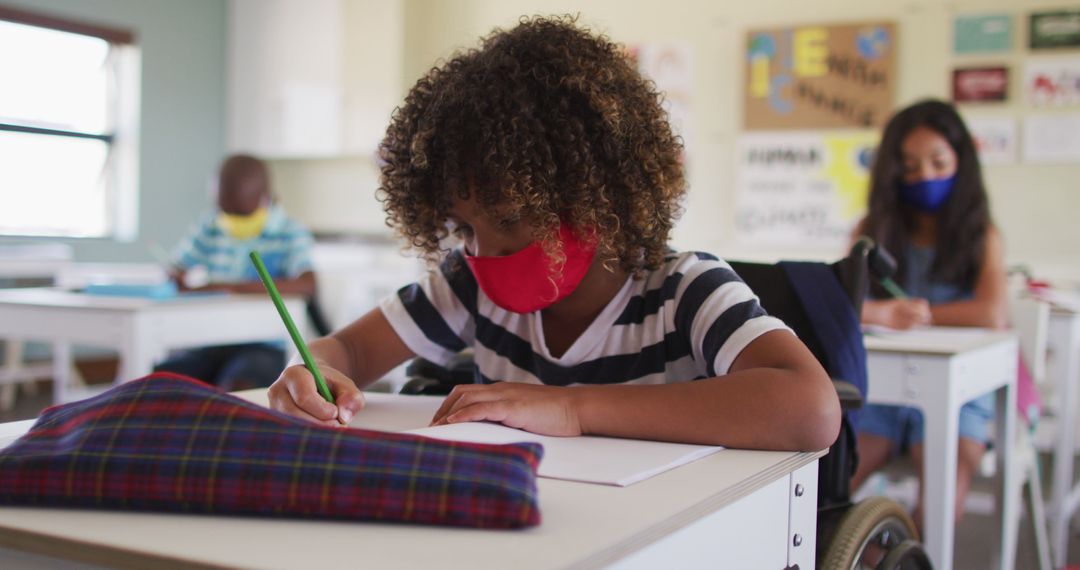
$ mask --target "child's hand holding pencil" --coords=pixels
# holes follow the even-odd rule
[[[286,307],[276,286],[257,252],[251,251],[249,256],[303,361],[303,366],[289,366],[270,389],[270,400],[275,408],[288,414],[320,423],[346,425],[364,405],[363,396],[353,381],[340,372],[314,359]],[[291,398],[274,398],[274,390],[288,390]]]
[[[932,319],[930,307],[926,299],[916,298],[905,298],[901,299],[892,299],[881,302],[886,313],[884,321],[888,327],[899,330],[905,330],[917,326],[930,325]]]
[[[323,363],[319,363],[318,367],[322,374],[329,390],[334,395],[335,403],[330,403],[317,392],[313,375],[304,365],[298,364],[287,367],[275,383],[269,388],[271,407],[286,414],[328,426],[347,425],[364,406],[364,397],[353,381],[341,372]],[[275,397],[275,392],[281,392],[280,397]]]

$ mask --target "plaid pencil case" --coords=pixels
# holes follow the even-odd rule
[[[28,433],[0,452],[0,505],[71,507],[219,514],[390,521],[486,528],[515,528],[540,524],[535,474],[543,449],[536,443],[497,445],[442,441],[415,435],[319,426],[236,398],[198,381],[170,374],[159,373],[119,386],[90,399],[46,409]]]

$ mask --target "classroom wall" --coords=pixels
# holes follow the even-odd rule
[[[523,14],[579,13],[582,21],[624,43],[681,39],[693,45],[695,83],[692,102],[696,131],[689,167],[690,188],[685,214],[675,230],[676,247],[710,250],[727,257],[766,259],[789,257],[829,259],[841,255],[841,251],[757,248],[734,243],[732,227],[734,203],[734,144],[740,132],[745,32],[751,28],[799,24],[891,19],[899,25],[898,79],[894,98],[899,107],[928,96],[948,99],[951,69],[959,63],[1004,62],[1010,66],[1010,103],[962,110],[967,115],[1010,115],[1019,120],[1024,108],[1021,84],[1026,47],[1027,13],[1036,8],[1078,7],[1080,3],[1025,0],[910,0],[903,2],[852,0],[757,0],[753,2],[717,2],[706,0],[654,2],[546,0],[408,0],[406,14],[405,79],[410,84],[438,58],[447,56],[455,47],[476,45],[476,39],[496,26],[510,26]],[[1080,283],[1080,226],[1075,219],[1080,208],[1080,165],[1037,166],[1020,164],[985,168],[994,217],[1006,236],[1009,262],[1027,262],[1044,274]],[[1013,13],[1015,50],[1000,57],[964,58],[952,56],[952,24],[954,14]]]
[[[175,243],[198,214],[210,205],[208,182],[224,150],[226,0],[0,0],[0,5],[29,9],[134,30],[141,53],[141,110],[139,154],[139,222],[137,239],[131,243],[107,239],[48,240],[72,243],[77,261],[150,261],[152,257],[145,246],[145,242],[157,242],[168,249]],[[42,240],[0,237],[0,244]]]
[[[1021,91],[1026,14],[1033,9],[1078,6],[1080,2],[1049,2],[1038,0],[911,0],[902,3],[858,0],[758,0],[754,2],[714,2],[707,0],[671,0],[665,3],[606,0],[388,0],[404,11],[399,24],[363,30],[365,38],[345,56],[366,66],[401,65],[401,94],[439,58],[449,56],[455,48],[472,46],[495,26],[510,26],[523,14],[579,13],[582,21],[624,43],[679,39],[689,42],[694,51],[693,115],[695,123],[694,153],[688,166],[690,187],[685,214],[675,229],[674,246],[709,250],[731,258],[772,259],[783,257],[834,258],[840,251],[756,248],[735,243],[732,227],[734,204],[734,144],[742,128],[743,37],[748,28],[889,18],[899,23],[900,39],[896,101],[899,106],[927,96],[947,98],[951,67],[981,60],[951,56],[951,22],[955,13],[1013,13],[1017,47],[1010,53],[982,61],[1007,63],[1011,70],[1010,103],[963,110],[968,115],[1011,115],[1018,120],[1024,113]],[[0,4],[25,7],[135,29],[142,51],[142,97],[139,241],[128,243],[97,239],[70,240],[80,261],[147,261],[146,240],[171,246],[195,216],[208,205],[207,182],[224,151],[227,0],[0,0]],[[1006,237],[1010,262],[1026,261],[1044,274],[1080,282],[1080,225],[1073,220],[1080,209],[1080,165],[1037,166],[1021,164],[985,168],[995,217]],[[378,173],[370,155],[318,160],[282,160],[271,163],[276,185],[285,205],[322,231],[389,236],[374,196]],[[325,200],[310,200],[314,188]],[[0,237],[0,243],[27,240]]]

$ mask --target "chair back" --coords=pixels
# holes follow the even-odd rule
[[[1028,367],[1032,377],[1037,385],[1042,383],[1045,378],[1046,370],[1047,338],[1050,313],[1050,308],[1048,303],[1044,301],[1025,296],[1015,296],[1010,300],[1009,307],[1011,327],[1018,337],[1021,355]]]
[[[819,362],[832,374],[828,352],[784,266],[777,264],[736,262],[729,262],[733,269],[757,295],[762,306],[768,313],[784,321],[804,343]],[[818,511],[834,513],[838,516],[850,506],[850,480],[857,466],[858,460],[851,410],[861,406],[863,394],[852,384],[857,378],[834,378],[834,386],[845,414],[837,440],[819,464],[818,489]],[[848,256],[828,266],[829,271],[815,271],[814,276],[820,273],[823,277],[814,282],[815,287],[840,289],[843,294],[824,295],[819,298],[846,299],[855,314],[852,318],[835,320],[831,326],[858,327],[858,318],[869,284],[867,257],[874,244],[868,239],[859,239]],[[848,338],[862,333],[845,328],[842,332]],[[831,307],[842,311],[845,307]]]
[[[782,265],[733,261],[729,264],[758,297],[763,308],[771,315],[783,320],[796,334],[825,368],[834,374],[827,352],[799,293],[789,279],[788,273]],[[826,296],[830,299],[846,298],[856,318],[849,320],[837,319],[844,327],[844,336],[861,334],[848,328],[858,326],[858,317],[869,286],[868,256],[874,248],[874,242],[868,238],[860,238],[853,246],[848,256],[829,265],[830,271],[820,272],[835,278],[815,281],[813,286],[824,288],[838,288],[842,294]],[[854,407],[846,396],[848,392],[837,386],[845,407]],[[854,382],[856,378],[833,378],[839,380]],[[838,306],[831,309],[837,311],[845,309]]]

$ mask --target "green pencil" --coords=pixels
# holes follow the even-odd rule
[[[306,366],[315,379],[318,391],[326,401],[334,404],[335,400],[296,326],[287,310],[275,285],[260,257],[256,251],[251,251],[249,255],[263,283],[273,302]]]
[[[881,285],[896,299],[907,299],[908,297],[901,287],[891,278],[886,277],[880,280]]]

